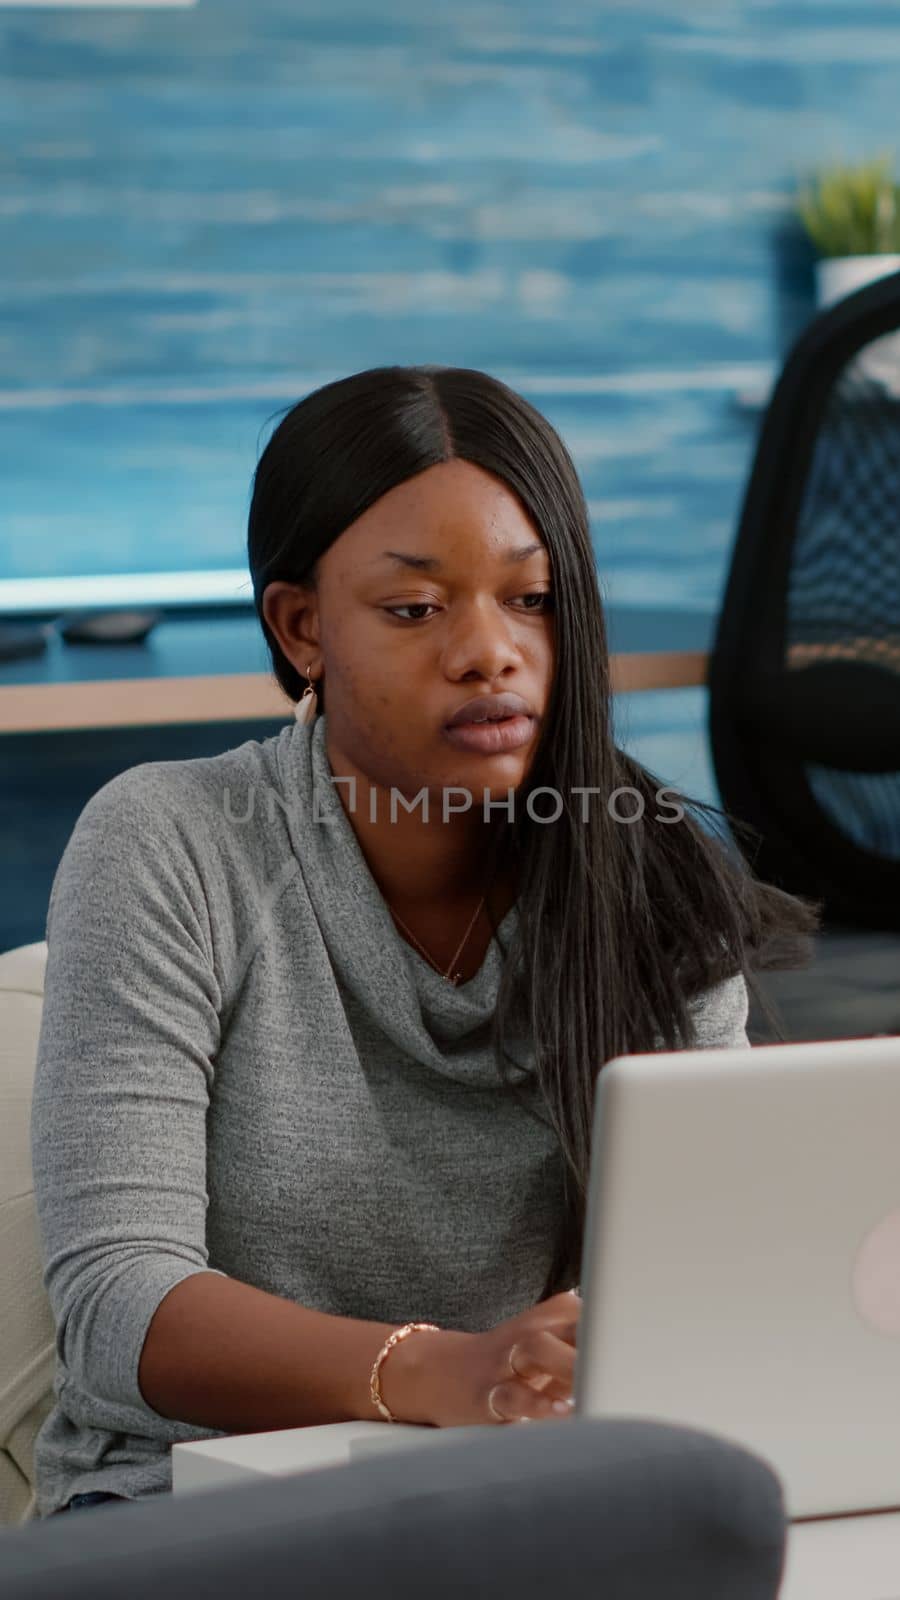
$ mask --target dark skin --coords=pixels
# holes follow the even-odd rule
[[[301,675],[327,683],[327,755],[334,777],[356,777],[355,810],[346,784],[335,786],[379,890],[442,971],[448,967],[483,893],[488,896],[454,968],[466,982],[480,969],[492,936],[488,906],[498,924],[516,900],[517,886],[511,873],[486,884],[485,860],[496,821],[484,823],[483,796],[504,800],[525,781],[537,747],[556,662],[553,606],[545,597],[552,589],[550,558],[537,529],[511,489],[470,462],[455,460],[436,465],[385,494],[341,534],[320,560],[318,589],[276,580],[267,586],[262,601],[265,619],[285,655]],[[473,697],[507,691],[522,695],[535,714],[532,739],[516,750],[491,754],[458,750],[442,731],[457,707]],[[427,788],[429,817],[397,807],[396,823],[391,821],[391,787],[410,801]],[[442,819],[443,789],[461,787],[473,796],[470,808]],[[418,570],[382,557],[385,550],[439,560],[439,571]],[[504,561],[506,553],[536,543],[540,548],[519,562]],[[369,806],[375,788],[376,822]]]

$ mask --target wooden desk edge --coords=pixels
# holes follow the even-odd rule
[[[271,675],[262,673],[100,680],[0,686],[0,733],[34,732],[265,719],[290,720],[293,707]],[[701,686],[706,684],[708,657],[704,652],[674,652],[615,654],[610,659],[612,690],[616,693]]]

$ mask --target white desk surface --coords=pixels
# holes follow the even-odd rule
[[[233,1436],[223,1439],[172,1446],[173,1493],[183,1494],[226,1486],[261,1476],[286,1476],[347,1464],[384,1449],[438,1447],[445,1439],[484,1429],[434,1429],[363,1421]],[[900,1511],[792,1523],[789,1528],[786,1565],[778,1600],[900,1600]]]

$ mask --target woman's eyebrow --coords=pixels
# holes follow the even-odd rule
[[[440,570],[442,564],[438,558],[429,556],[421,556],[387,550],[381,553],[372,564],[385,559],[417,570],[432,571]],[[539,541],[506,552],[503,559],[506,563],[521,562],[531,555],[545,548]]]

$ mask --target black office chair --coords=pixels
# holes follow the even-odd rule
[[[900,271],[871,284],[815,317],[791,350],[765,414],[745,499],[708,671],[710,749],[722,805],[730,816],[752,826],[755,836],[735,839],[759,878],[822,902],[823,926],[900,930],[900,334]]]

